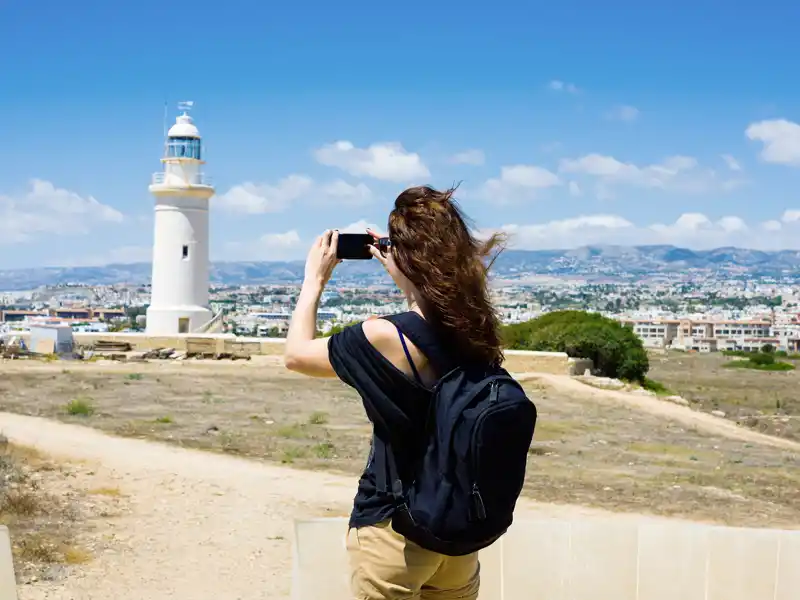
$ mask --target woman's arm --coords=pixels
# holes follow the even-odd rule
[[[304,282],[290,324],[285,347],[284,362],[287,369],[311,376],[322,377],[336,377],[328,356],[328,338],[315,339],[318,306],[322,292],[332,273],[339,261],[336,256],[338,232],[329,230],[317,239],[312,246],[306,260]]]
[[[329,359],[328,348],[328,338],[315,338],[316,330],[317,312],[323,287],[312,282],[304,282],[291,321],[286,341],[284,362],[287,369],[311,376],[320,377],[336,377],[335,373]]]

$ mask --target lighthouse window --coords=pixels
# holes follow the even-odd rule
[[[167,157],[191,158],[199,160],[201,157],[201,142],[199,139],[191,138],[171,138],[168,144],[167,153]]]
[[[188,245],[183,245],[182,248],[182,258],[184,259],[188,259],[189,253],[189,249]]]

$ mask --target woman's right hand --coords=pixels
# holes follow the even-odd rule
[[[388,270],[388,256],[381,253],[377,246],[373,244],[369,248],[371,253],[373,257],[379,260],[384,267]],[[367,229],[367,233],[372,236],[374,241],[377,242],[382,236],[376,232],[370,229]]]

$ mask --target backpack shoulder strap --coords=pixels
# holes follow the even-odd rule
[[[396,325],[401,344],[404,352],[413,374],[418,383],[422,383],[422,380],[419,374],[412,357],[408,349],[405,337],[403,333],[397,325]]]

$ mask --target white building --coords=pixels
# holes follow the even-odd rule
[[[198,332],[208,330],[213,318],[209,305],[209,201],[215,191],[210,181],[200,169],[203,164],[201,137],[191,118],[185,111],[167,133],[162,172],[154,173],[149,190],[155,197],[155,216],[151,300],[146,317],[146,332],[151,335],[167,335]]]

